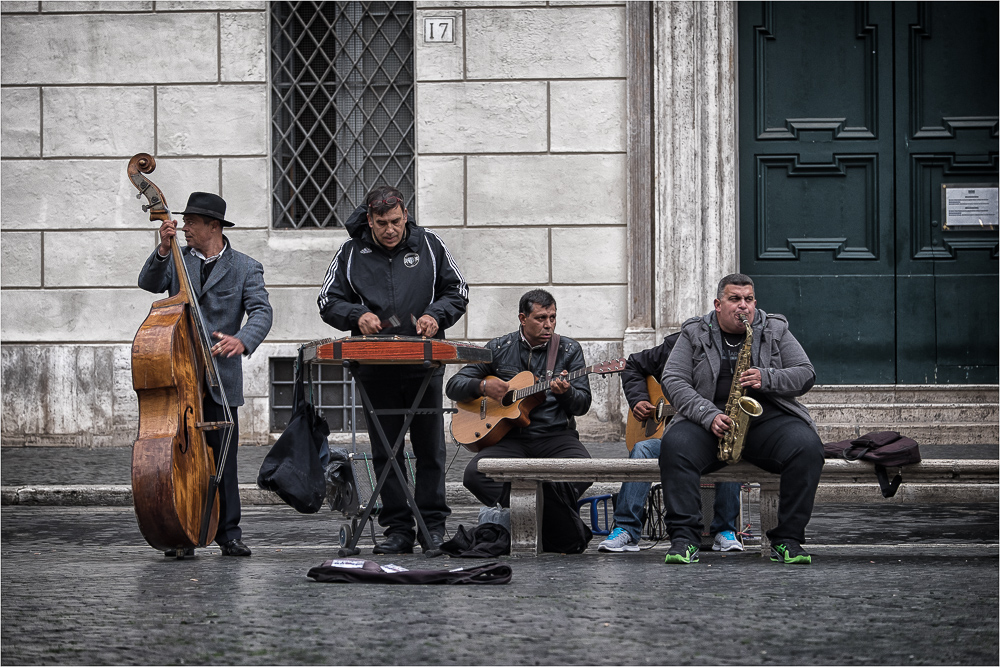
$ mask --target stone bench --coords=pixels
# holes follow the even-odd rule
[[[928,460],[904,467],[902,484],[894,498],[885,499],[881,496],[872,464],[866,462],[826,459],[816,502],[874,503],[881,502],[933,503],[942,502],[998,502],[998,460]],[[541,554],[542,482],[622,482],[627,481],[660,482],[658,461],[654,459],[564,459],[486,458],[479,461],[478,470],[496,480],[510,483],[511,552],[515,557]],[[746,462],[740,462],[702,477],[703,482],[721,482],[760,483],[761,554],[767,554],[770,546],[766,532],[777,524],[779,476],[764,471]],[[890,480],[896,471],[889,469]]]

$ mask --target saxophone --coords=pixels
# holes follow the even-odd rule
[[[732,426],[719,439],[718,459],[728,464],[736,463],[740,460],[744,443],[748,430],[750,418],[760,416],[763,410],[759,402],[752,398],[744,395],[744,390],[739,381],[740,376],[750,367],[751,361],[753,334],[750,322],[741,314],[739,318],[746,328],[746,337],[738,358],[730,391],[725,410],[725,414],[732,420]]]

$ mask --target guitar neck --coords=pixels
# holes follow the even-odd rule
[[[525,388],[513,390],[514,400],[520,400],[528,396],[548,390],[551,380],[542,381]],[[594,372],[595,366],[589,366],[582,369],[568,373],[566,376],[553,376],[553,379],[557,377],[569,381]]]

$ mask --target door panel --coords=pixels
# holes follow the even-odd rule
[[[784,314],[815,365],[820,383],[878,383],[997,382],[998,320],[998,232],[944,230],[941,185],[997,183],[997,3],[738,3],[738,9],[740,196],[740,267],[755,279],[761,309]]]
[[[840,368],[868,367],[864,382],[890,384],[894,382],[893,364],[894,354],[893,335],[895,324],[892,276],[854,276],[849,279],[832,279],[828,276],[755,276],[754,280],[760,308],[770,313],[769,303],[779,303],[782,313],[788,315],[791,331],[804,347],[814,365],[822,358],[828,369],[817,368],[818,383],[830,384],[858,382],[853,375],[835,373]]]
[[[991,276],[974,276],[969,274],[953,276],[934,276],[936,310],[935,317],[937,382],[950,383],[996,383],[998,346],[997,328],[998,312],[997,304],[1000,297],[996,273]]]
[[[787,315],[792,330],[812,359],[820,384],[894,381],[894,335],[892,322],[894,241],[892,222],[893,155],[891,86],[879,85],[892,76],[892,16],[889,4],[842,3],[753,3],[739,2],[740,95],[741,270],[756,279],[758,303],[763,310]]]
[[[896,210],[898,303],[914,302],[915,313],[897,327],[897,377],[899,383],[997,383],[998,323],[997,230],[957,231],[944,229],[942,184],[997,184],[998,3],[956,2],[951,3],[898,3],[895,7],[896,53],[896,144],[897,166]]]

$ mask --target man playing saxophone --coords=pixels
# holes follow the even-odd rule
[[[786,317],[757,310],[752,279],[738,272],[720,279],[712,313],[689,319],[682,325],[681,334],[664,367],[661,379],[667,398],[678,412],[664,431],[659,461],[665,508],[665,525],[672,541],[665,563],[698,563],[702,516],[700,505],[700,477],[728,464],[719,451],[735,422],[725,411],[733,393],[742,393],[759,403],[760,415],[747,420],[741,438],[742,458],[767,471],[781,475],[777,526],[767,533],[772,545],[771,561],[809,564],[812,558],[802,547],[823,465],[823,447],[807,409],[794,398],[805,394],[815,382],[815,371],[804,350],[789,330]],[[741,351],[744,358],[745,371],[740,369]]]

